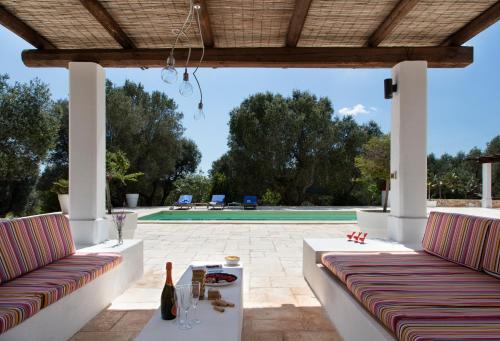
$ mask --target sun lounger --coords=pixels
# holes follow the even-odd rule
[[[246,209],[256,209],[257,207],[257,197],[255,196],[250,196],[246,195],[248,196],[244,196],[243,201],[243,208]]]
[[[193,204],[192,203],[192,195],[181,195],[176,203],[173,204],[173,207],[188,208],[188,209],[192,208]]]
[[[212,195],[212,197],[210,201],[207,206],[208,209],[213,208],[213,209],[217,208],[224,209],[225,205],[225,195]]]

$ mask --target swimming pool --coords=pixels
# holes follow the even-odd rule
[[[139,220],[168,221],[181,221],[185,220],[190,221],[232,220],[233,221],[356,221],[356,211],[350,211],[329,210],[317,211],[283,210],[250,211],[236,210],[238,211],[222,210],[201,211],[189,210],[173,210],[171,211],[162,211],[147,215],[139,218]]]

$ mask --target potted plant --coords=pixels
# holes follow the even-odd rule
[[[127,182],[137,182],[139,177],[144,174],[141,172],[131,173],[127,174],[130,167],[130,163],[126,156],[122,151],[112,152],[106,151],[106,192],[108,214],[111,214],[111,194],[110,187],[113,182],[116,182],[123,186],[127,186]],[[138,193],[126,193],[127,206],[132,208],[136,207],[139,195]]]
[[[361,181],[380,185],[376,187],[383,187],[382,196],[382,210],[361,210],[357,211],[357,216],[358,224],[363,231],[368,232],[371,236],[380,237],[387,237],[387,223],[389,212],[387,208],[390,189],[390,135],[383,135],[383,136],[371,138],[363,147],[363,151],[360,156],[356,157],[355,161],[356,167],[360,170],[361,176]]]
[[[56,193],[58,196],[59,203],[63,214],[68,214],[69,210],[69,184],[68,180],[64,179],[61,179],[55,182],[54,181],[52,188],[52,192]]]

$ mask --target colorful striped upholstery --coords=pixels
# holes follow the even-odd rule
[[[423,249],[428,252],[442,258],[477,270],[481,270],[481,259],[486,236],[489,227],[491,223],[491,219],[463,215],[438,212],[432,212],[429,216],[422,243]]]
[[[11,293],[11,294],[5,296],[0,294],[0,334],[9,329],[15,326],[21,322],[34,315],[41,309],[41,299],[33,295],[16,295]]]
[[[337,252],[322,256],[322,263],[345,284],[348,290],[400,340],[409,341],[438,340],[500,340],[500,280],[477,271],[456,264],[423,252]]]
[[[52,214],[24,218],[0,222],[0,283],[6,282],[24,274],[72,254],[75,252],[75,248],[70,229],[68,220],[63,214]]]
[[[484,271],[492,275],[496,276],[500,278],[500,220],[494,220],[490,228],[485,247],[483,262],[482,266]]]
[[[122,259],[119,254],[90,254],[78,253],[54,262],[39,269],[26,274],[0,286],[0,334],[20,323],[42,309],[83,286],[118,265]]]

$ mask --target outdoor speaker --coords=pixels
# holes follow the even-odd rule
[[[397,85],[392,83],[392,79],[390,78],[386,79],[384,79],[384,98],[387,99],[392,99],[392,94],[397,91]]]

